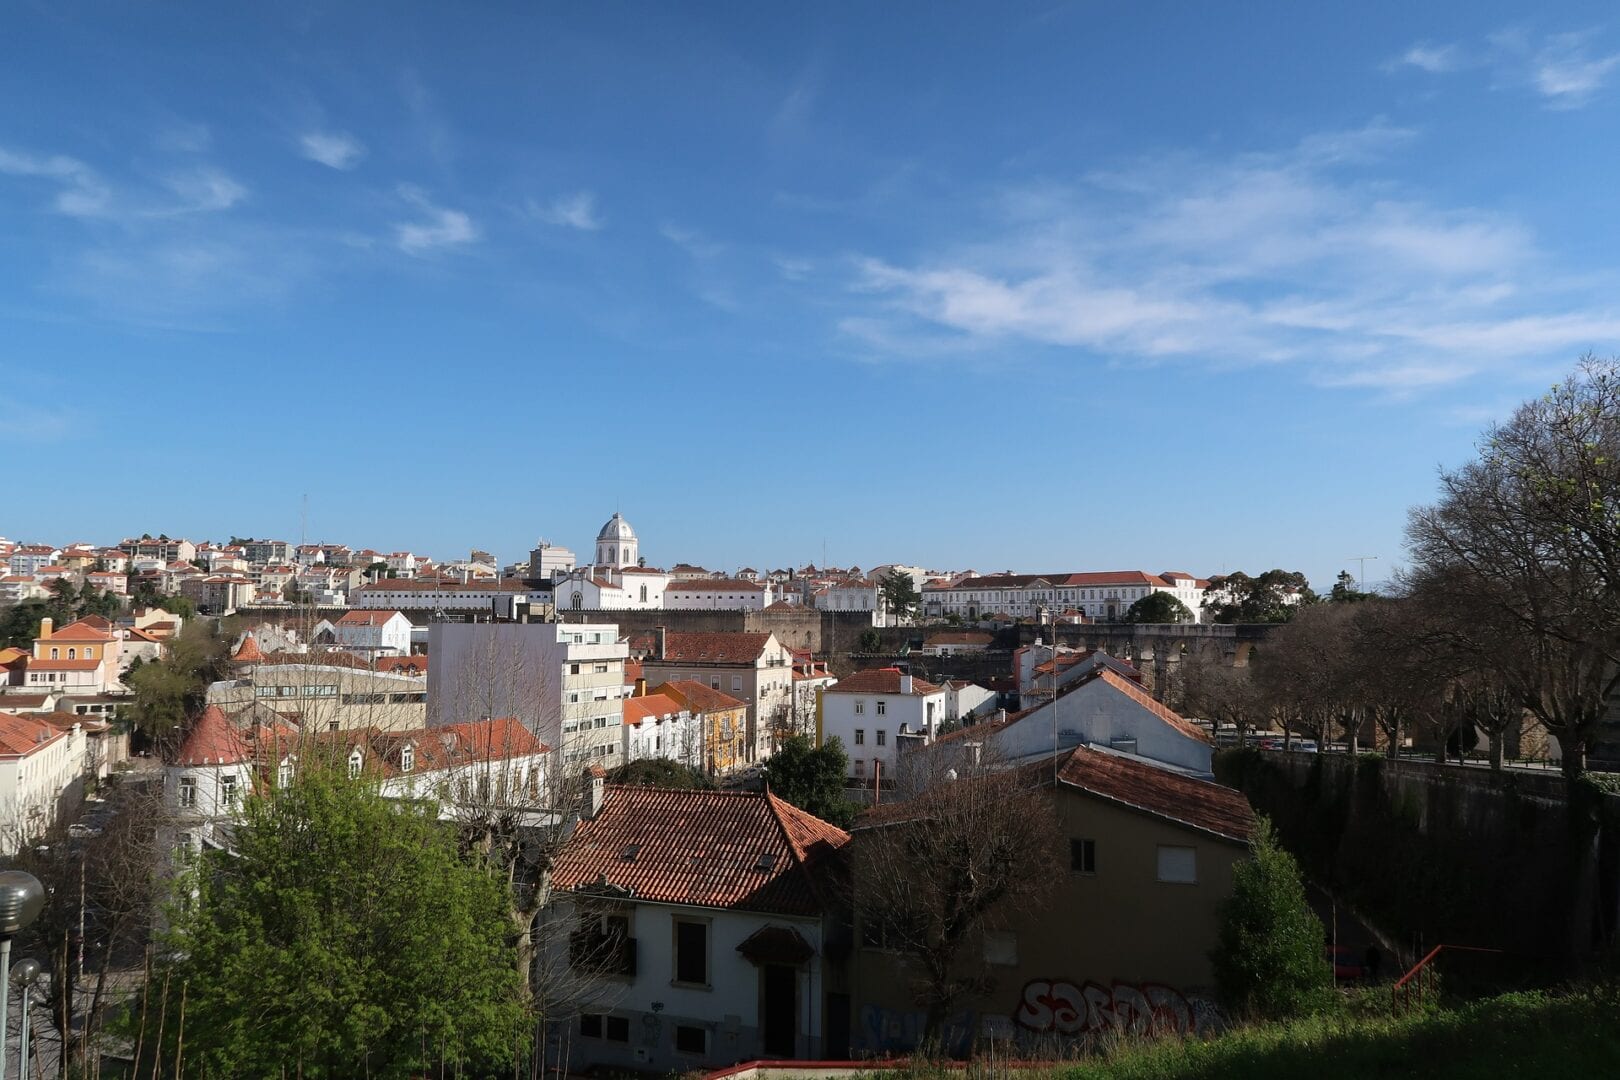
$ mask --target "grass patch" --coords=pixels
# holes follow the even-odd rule
[[[921,1064],[890,1076],[975,1078],[1015,1075],[1021,1080],[1290,1080],[1362,1080],[1367,1077],[1436,1080],[1491,1080],[1515,1078],[1620,1076],[1620,990],[1612,986],[1564,993],[1517,992],[1444,1009],[1393,1017],[1366,1002],[1302,1020],[1241,1028],[1213,1038],[1124,1044],[1097,1058],[1033,1070],[1019,1070],[988,1062],[973,1063],[961,1071],[931,1070]]]

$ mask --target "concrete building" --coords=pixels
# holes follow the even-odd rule
[[[729,775],[749,763],[747,707],[744,702],[696,680],[673,680],[657,686],[656,692],[669,698],[692,715],[701,739],[702,749],[701,767],[711,776]]]
[[[612,624],[502,623],[433,623],[429,638],[429,726],[486,716],[514,716],[558,754],[560,765],[593,760],[611,768],[622,756],[624,664],[629,652]]]
[[[249,636],[232,660],[238,677],[209,684],[205,700],[234,717],[259,704],[306,732],[375,729],[398,731],[425,727],[427,716],[428,679],[420,676],[370,670],[367,662],[345,654],[262,654]]]

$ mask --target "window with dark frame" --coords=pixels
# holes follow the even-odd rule
[[[691,1054],[705,1054],[707,1050],[707,1032],[705,1028],[688,1025],[676,1025],[674,1035],[675,1048],[677,1052]]]
[[[675,924],[675,964],[674,981],[681,983],[706,986],[709,982],[708,963],[708,923],[699,921],[676,919]]]
[[[1096,873],[1095,856],[1095,841],[1091,839],[1071,839],[1070,843],[1071,857],[1071,871],[1086,874],[1092,874]]]

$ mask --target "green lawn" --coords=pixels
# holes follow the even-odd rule
[[[1124,1050],[1109,1060],[1084,1064],[1058,1073],[1067,1080],[1257,1080],[1305,1077],[1314,1080],[1411,1077],[1432,1080],[1526,1077],[1620,1077],[1620,995],[1611,989],[1559,995],[1530,992],[1508,994],[1451,1009],[1402,1017],[1333,1015],[1284,1024],[1243,1029],[1210,1041],[1170,1043]]]
[[[1482,1080],[1486,1078],[1579,1078],[1620,1077],[1620,990],[1612,988],[1563,993],[1516,992],[1451,1008],[1406,1016],[1358,1015],[1349,1007],[1333,1014],[1289,1023],[1254,1026],[1202,1041],[1170,1041],[1122,1046],[1108,1055],[1069,1065],[1029,1071],[1006,1070],[989,1063],[976,1063],[963,1072],[937,1074],[960,1077],[1011,1075],[1020,1080],[1043,1077],[1060,1080],[1359,1080],[1366,1078],[1422,1078],[1426,1080]],[[919,1065],[910,1076],[928,1072]]]

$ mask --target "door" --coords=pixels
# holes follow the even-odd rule
[[[797,1033],[797,971],[794,966],[782,964],[767,964],[762,967],[763,991],[763,1049],[766,1057],[779,1058],[792,1058],[796,1055]]]

